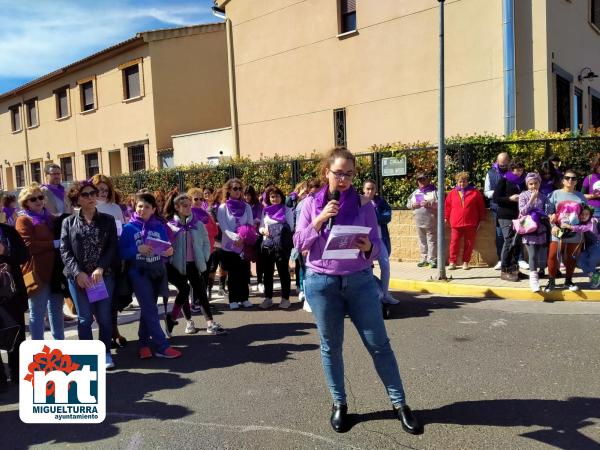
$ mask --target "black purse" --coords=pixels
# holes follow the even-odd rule
[[[7,263],[0,263],[0,304],[8,299],[10,299],[15,296],[16,291],[16,287],[14,279],[12,275],[11,268]]]

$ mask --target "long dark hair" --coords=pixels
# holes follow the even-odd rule
[[[252,206],[258,203],[259,201],[258,196],[255,189],[252,185],[248,185],[244,191],[244,196],[246,195],[250,195],[251,199],[252,200],[248,203]]]

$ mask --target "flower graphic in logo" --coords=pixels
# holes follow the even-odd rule
[[[76,363],[72,362],[71,356],[65,355],[59,349],[51,350],[48,346],[44,346],[41,352],[34,355],[33,360],[28,366],[29,373],[24,377],[24,381],[30,381],[33,386],[34,380],[34,372],[42,372],[47,373],[51,371],[60,371],[69,374],[75,370],[79,369],[80,365]],[[49,396],[54,393],[55,387],[53,382],[48,382],[46,388],[46,395]],[[73,383],[69,383],[69,388],[70,388]]]

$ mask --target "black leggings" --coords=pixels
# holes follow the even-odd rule
[[[23,312],[19,312],[20,307],[18,305],[8,304],[5,308],[6,313],[18,324],[20,328],[18,333],[13,351],[8,352],[8,363],[11,379],[16,383],[19,377],[19,347],[21,342],[25,341],[25,316]],[[7,377],[5,373],[4,366],[0,356],[0,379],[5,380]]]
[[[290,293],[291,278],[288,265],[289,255],[284,255],[280,257],[274,256],[264,249],[261,254],[264,282],[264,290],[265,298],[272,298],[273,294],[273,283],[274,269],[276,265],[281,284],[281,294],[283,299],[289,299]]]
[[[234,252],[226,251],[222,251],[221,260],[222,268],[228,271],[228,279],[227,281],[229,293],[229,303],[243,302],[249,299],[249,266],[249,262],[241,258],[240,255]]]
[[[178,291],[175,301],[175,305],[180,306],[184,312],[184,316],[189,320],[191,316],[188,299],[190,292],[190,284],[192,285],[194,300],[198,302],[202,307],[204,317],[206,321],[213,320],[205,288],[204,280],[197,268],[195,262],[188,262],[186,265],[186,274],[182,274],[171,264],[167,264],[167,269],[168,281],[176,287]]]

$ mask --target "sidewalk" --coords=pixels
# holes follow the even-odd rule
[[[452,271],[446,270],[446,275],[450,281],[438,281],[438,269],[420,268],[413,262],[391,262],[391,273],[390,290],[404,291],[466,297],[483,298],[495,298],[517,300],[550,301],[600,301],[600,290],[590,289],[588,277],[583,277],[581,271],[577,269],[573,280],[580,287],[579,291],[573,292],[561,289],[565,278],[557,279],[558,289],[550,293],[532,293],[529,288],[527,275],[529,271],[521,271],[527,276],[518,282],[512,282],[501,280],[499,271],[486,267],[475,267],[466,271],[461,268]],[[542,288],[548,282],[545,278],[539,281]]]

